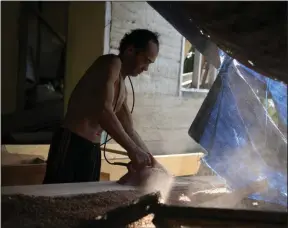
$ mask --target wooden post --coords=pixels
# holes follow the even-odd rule
[[[180,55],[181,55],[180,59],[179,80],[179,91],[178,96],[181,97],[182,95],[182,90],[183,74],[184,63],[185,57],[185,39],[186,38],[182,37],[181,46],[181,50]]]
[[[202,61],[202,57],[201,53],[197,50],[195,48],[195,54],[194,65],[192,79],[192,83],[191,85],[195,88],[199,89],[200,81],[201,71]]]
[[[78,82],[85,72],[99,56],[103,55],[104,47],[105,19],[105,2],[90,2],[80,1],[78,2],[70,2],[68,13],[68,33],[67,37],[66,60],[65,81],[64,92],[64,109],[66,113],[67,106],[71,93]]]
[[[212,86],[212,85],[214,82],[217,76],[217,70],[211,63],[209,66],[209,75],[208,82],[209,90]]]

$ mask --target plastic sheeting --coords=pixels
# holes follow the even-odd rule
[[[220,52],[220,58],[222,63],[216,80],[208,94],[189,130],[189,135],[195,140],[207,151],[207,155],[202,159],[206,164],[220,176],[226,180],[231,189],[237,189],[246,186],[255,181],[266,178],[269,186],[269,190],[262,194],[255,194],[251,196],[253,199],[276,203],[287,206],[287,96],[287,85],[263,76],[240,64],[234,59]]]

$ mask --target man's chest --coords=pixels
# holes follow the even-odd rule
[[[114,99],[113,103],[115,112],[118,112],[121,108],[123,104],[126,100],[127,94],[127,92],[124,80],[120,79],[117,81],[116,81],[114,89]]]

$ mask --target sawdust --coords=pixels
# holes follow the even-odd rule
[[[144,192],[136,191],[111,191],[92,194],[67,197],[38,197],[19,195],[2,195],[2,228],[27,227],[31,228],[36,227],[52,227],[78,227],[80,222],[84,220],[93,220],[97,217],[106,213],[107,212],[120,206],[128,205],[133,201],[139,198]],[[129,228],[142,227],[153,227],[152,224],[153,215],[149,215],[144,218],[134,223],[129,225]],[[184,205],[179,203],[179,199],[184,189],[182,188],[176,188],[171,193],[169,199],[170,204]]]
[[[84,220],[95,220],[98,216],[102,215],[111,210],[121,206],[127,205],[144,194],[139,191],[111,191],[109,192],[103,192],[95,194],[82,195],[67,197],[35,197],[19,195],[7,196],[2,196],[2,227],[4,228],[25,227],[34,228],[71,227],[79,227],[80,222]],[[207,194],[207,192],[199,192],[198,194],[188,195],[187,187],[174,187],[165,203],[171,205],[192,206],[199,205],[206,201],[212,200],[224,194],[230,194],[215,190],[213,194]],[[267,204],[259,202],[255,206],[255,201],[246,199],[244,199],[239,203],[238,208],[254,209],[261,210],[275,210],[282,211],[286,209],[278,205]],[[152,224],[153,215],[149,215],[134,223],[129,225],[129,228],[144,227],[154,227]]]
[[[115,191],[111,192],[105,192],[88,195],[81,195],[70,197],[33,197],[20,195],[8,196],[2,196],[2,227],[6,228],[23,227],[35,228],[42,227],[63,227],[61,228],[70,227],[78,227],[80,220],[92,220],[108,211],[123,205],[128,204],[139,197],[140,193],[136,191]]]
[[[146,167],[142,168],[140,172],[138,170],[137,172],[132,168],[128,168],[128,172],[122,177],[119,179],[118,183],[122,185],[133,186],[137,186],[141,191],[142,192],[148,194],[152,192],[160,192],[163,202],[166,202],[167,198],[168,198],[169,192],[172,187],[174,180],[173,176],[161,165],[151,156],[151,158],[155,160],[154,161],[153,167]]]

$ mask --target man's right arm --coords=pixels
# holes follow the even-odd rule
[[[107,69],[108,79],[106,84],[103,96],[104,102],[104,108],[100,116],[100,124],[103,129],[110,135],[121,145],[128,151],[134,150],[136,146],[135,144],[126,133],[114,112],[113,102],[114,98],[114,86],[119,76],[121,68],[121,62],[117,57],[113,57],[108,64]]]
[[[119,77],[120,72],[121,68],[121,60],[114,56],[108,64],[107,69],[108,78],[104,92],[103,96],[104,102],[104,107],[102,112],[100,116],[99,123],[102,128],[117,142],[127,151],[129,157],[132,161],[136,159],[138,163],[140,161],[135,157],[138,157],[135,151],[141,151],[141,150],[128,135],[114,112],[113,102],[114,98],[114,87],[115,83]]]

